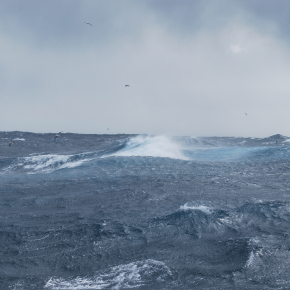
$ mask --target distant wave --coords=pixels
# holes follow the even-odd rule
[[[140,135],[129,139],[121,149],[112,154],[112,156],[122,156],[126,157],[135,156],[146,157],[144,156],[178,159],[183,160],[206,161],[236,161],[249,158],[283,158],[290,154],[288,147],[284,141],[279,140],[281,146],[275,146],[277,140],[272,138],[261,139],[249,138],[246,140],[242,138],[219,138],[215,137],[209,138],[179,137],[157,136]]]
[[[120,139],[113,143],[104,144],[101,150],[90,152],[83,152],[75,154],[54,154],[30,153],[28,157],[18,157],[14,159],[4,160],[0,160],[1,172],[3,173],[15,172],[32,174],[37,173],[50,173],[56,170],[75,168],[98,158],[119,157],[129,157],[138,156],[143,157],[166,158],[177,159],[187,161],[221,162],[250,161],[263,161],[273,159],[290,158],[290,150],[286,143],[289,139],[275,136],[264,139],[257,139],[249,138],[246,140],[242,138],[219,138],[215,137],[207,138],[181,137],[157,136],[140,135],[126,139]],[[25,139],[15,138],[14,140],[24,141]],[[280,146],[276,145],[279,140]],[[78,150],[83,149],[80,146]],[[273,145],[269,146],[270,142]]]
[[[94,160],[103,156],[110,156],[125,147],[124,142],[117,142],[117,145],[110,147],[97,151],[72,154],[65,155],[61,154],[44,154],[44,152],[40,153],[30,153],[28,157],[18,157],[9,165],[3,168],[2,172],[6,173],[13,172],[22,172],[30,174],[41,173],[50,173],[56,170],[64,169],[68,169],[78,167],[90,161]],[[1,159],[0,164],[1,166]]]
[[[85,162],[92,160],[89,158],[84,158],[83,154],[75,155],[58,155],[49,154],[45,155],[39,155],[28,157],[18,157],[16,161],[12,164],[2,170],[5,172],[9,172],[13,171],[19,172],[38,173],[49,173],[55,170],[69,168],[73,168],[81,165]]]

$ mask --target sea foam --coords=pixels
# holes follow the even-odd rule
[[[157,281],[161,282],[165,279],[172,276],[170,269],[162,262],[150,259],[147,260],[134,262],[113,267],[101,273],[97,273],[93,278],[85,277],[84,278],[78,277],[73,279],[51,278],[46,282],[45,288],[52,290],[64,290],[103,289],[121,289],[136,288],[145,285],[151,284]]]
[[[60,169],[69,168],[73,168],[79,166],[85,162],[89,161],[92,159],[80,158],[77,159],[75,155],[61,155],[48,154],[44,155],[39,155],[27,157],[21,157],[17,158],[17,161],[4,169],[4,172],[19,171],[23,171],[27,172],[31,174],[36,173],[49,173],[56,170]]]
[[[173,140],[169,137],[165,136],[144,136],[140,135],[130,139],[127,143],[124,149],[113,155],[116,156],[141,156],[162,157],[166,157],[174,159],[180,159],[185,160],[189,159],[182,153],[182,146]]]
[[[199,210],[207,214],[211,214],[213,210],[212,208],[202,205],[190,205],[187,203],[182,206],[180,206],[180,210]]]

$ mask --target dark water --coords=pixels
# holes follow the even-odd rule
[[[82,135],[65,133],[54,141],[54,134],[36,134],[20,132],[0,132],[0,289],[24,290],[29,289],[158,289],[290,289],[290,147],[286,137],[278,135],[263,139],[253,138],[203,138],[125,135]],[[10,140],[14,145],[8,147]]]

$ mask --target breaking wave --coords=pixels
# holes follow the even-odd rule
[[[182,146],[171,138],[164,136],[145,136],[139,135],[139,136],[131,138],[126,144],[125,148],[114,154],[116,156],[139,156],[162,157],[166,157],[174,159],[180,159],[185,160],[189,159],[182,153]]]
[[[249,139],[245,140],[238,138],[211,138],[175,137],[139,135],[126,139],[120,140],[102,149],[91,152],[82,152],[75,154],[56,154],[30,153],[28,157],[18,157],[13,160],[8,159],[7,157],[0,159],[0,164],[2,173],[17,172],[22,172],[31,174],[38,173],[50,173],[56,170],[75,168],[99,158],[118,157],[132,157],[136,156],[143,157],[165,158],[176,159],[187,161],[224,162],[249,161],[261,161],[290,158],[290,150],[286,143],[286,138],[280,140],[279,147],[276,139]],[[14,138],[14,140],[24,141],[24,138]],[[276,146],[269,146],[271,144]]]
[[[49,173],[55,170],[69,168],[73,168],[81,165],[85,162],[92,160],[89,158],[85,158],[86,155],[81,154],[77,155],[58,155],[48,154],[46,155],[39,155],[27,157],[21,157],[17,158],[16,162],[3,169],[4,172],[16,172],[39,173]]]
[[[186,160],[214,162],[219,161],[233,161],[259,159],[273,159],[290,157],[290,149],[284,141],[278,141],[281,143],[276,143],[276,141],[268,138],[264,139],[259,139],[249,138],[245,140],[238,138],[211,138],[177,137],[137,135],[139,136],[130,138],[125,144],[123,148],[115,152],[112,156],[122,156],[129,157],[133,156],[148,157],[156,157]]]

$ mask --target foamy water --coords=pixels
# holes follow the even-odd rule
[[[96,289],[123,289],[136,288],[146,284],[150,284],[156,282],[156,279],[151,278],[157,276],[157,280],[161,281],[172,276],[171,272],[167,266],[162,262],[150,259],[143,261],[139,261],[110,268],[106,272],[95,274],[97,275],[91,278],[87,277],[79,277],[72,279],[51,278],[46,282],[45,288],[53,290],[73,290]]]
[[[180,206],[180,210],[199,210],[207,214],[211,214],[213,210],[213,209],[207,206],[203,205],[191,205],[188,203],[187,203],[182,206]]]
[[[17,158],[17,161],[13,164],[5,168],[3,172],[22,170],[26,171],[30,173],[37,173],[41,172],[45,173],[49,173],[56,170],[68,168],[73,168],[81,165],[85,162],[92,160],[86,158],[79,160],[74,160],[74,155],[58,155],[48,154],[46,155],[38,155],[27,157]]]
[[[130,139],[127,143],[126,147],[122,150],[113,155],[118,156],[141,156],[162,157],[166,157],[176,159],[188,160],[188,158],[182,153],[183,147],[171,138],[166,136],[144,136],[140,135]]]

